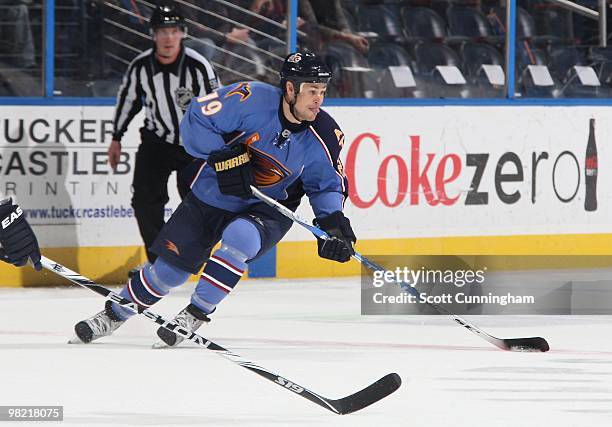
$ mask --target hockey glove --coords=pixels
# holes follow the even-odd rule
[[[216,170],[218,186],[222,194],[248,198],[252,194],[250,186],[254,184],[254,179],[249,155],[247,151],[247,147],[243,144],[238,144],[237,146],[210,154],[208,158],[208,163]]]
[[[315,219],[315,224],[327,233],[332,238],[325,240],[318,238],[318,253],[320,257],[343,263],[349,261],[351,257],[355,252],[352,245],[357,241],[356,237],[351,227],[349,219],[345,217],[341,211],[337,211],[325,217]]]
[[[0,250],[0,260],[4,261],[19,267],[24,266],[27,262],[29,258],[37,271],[42,270],[41,259],[41,255],[36,236],[26,219],[22,210],[19,206],[12,204],[12,200],[10,198],[0,201],[0,244],[3,246]]]

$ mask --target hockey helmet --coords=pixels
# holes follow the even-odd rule
[[[300,87],[302,83],[323,83],[328,84],[332,76],[331,70],[325,62],[313,53],[309,52],[296,52],[287,56],[280,71],[280,85],[284,94],[286,91],[286,82],[291,81],[296,89],[296,93],[299,93]]]
[[[155,32],[157,29],[167,27],[179,27],[184,32],[186,32],[186,22],[180,13],[176,10],[174,6],[165,4],[166,5],[159,5],[154,11],[150,19],[151,32]]]

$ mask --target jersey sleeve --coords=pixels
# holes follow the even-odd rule
[[[190,104],[180,124],[180,131],[186,151],[192,156],[205,159],[213,152],[223,149],[225,145],[225,135],[243,130],[247,118],[259,109],[260,100],[255,99],[255,95],[249,83],[239,83],[221,89],[205,96],[193,99]]]
[[[113,139],[120,141],[127,129],[129,124],[134,117],[142,108],[142,99],[143,93],[138,74],[138,68],[137,64],[140,58],[140,55],[129,66],[117,95],[117,103],[114,120]]]
[[[219,78],[214,69],[208,60],[199,54],[195,54],[198,56],[194,56],[197,61],[196,64],[196,77],[200,91],[200,95],[205,95],[219,89],[221,85],[220,84]]]
[[[313,144],[316,146],[312,149],[301,178],[305,192],[308,197],[316,217],[326,216],[336,211],[342,211],[347,192],[346,179],[340,158],[340,154],[344,140],[344,135],[335,122],[330,117],[331,126],[325,126],[321,128],[311,127],[310,131],[314,136]]]

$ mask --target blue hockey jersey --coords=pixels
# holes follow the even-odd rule
[[[186,151],[194,157],[205,159],[213,152],[221,150],[229,144],[242,143],[247,144],[251,160],[257,187],[268,196],[281,201],[288,198],[287,189],[294,184],[299,184],[308,197],[316,216],[321,217],[343,208],[346,183],[339,154],[344,142],[344,135],[335,121],[322,109],[313,122],[305,122],[299,125],[288,122],[283,116],[281,107],[282,95],[280,89],[264,83],[254,82],[244,82],[228,86],[208,95],[193,99],[180,125],[181,135]],[[261,202],[257,198],[245,199],[221,194],[216,181],[216,172],[205,163],[192,186],[193,193],[206,204],[234,212],[244,211],[252,204]]]

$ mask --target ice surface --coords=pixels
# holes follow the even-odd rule
[[[436,426],[612,426],[612,346],[610,317],[560,316],[470,317],[470,321],[498,337],[543,336],[551,343],[550,353],[511,353],[501,351],[442,316],[360,316],[359,278],[298,281],[294,280],[244,280],[215,313],[212,324],[202,327],[198,333],[277,373],[326,397],[335,398],[351,394],[391,371],[401,374],[403,385],[395,394],[353,415],[337,416],[192,343],[176,349],[152,350],[157,325],[142,317],[132,319],[112,336],[87,345],[66,345],[76,322],[102,309],[103,298],[83,288],[29,289],[0,289],[0,405],[64,405],[64,425],[91,426],[113,425],[194,426]],[[169,318],[186,305],[194,284],[186,284],[152,309]]]

